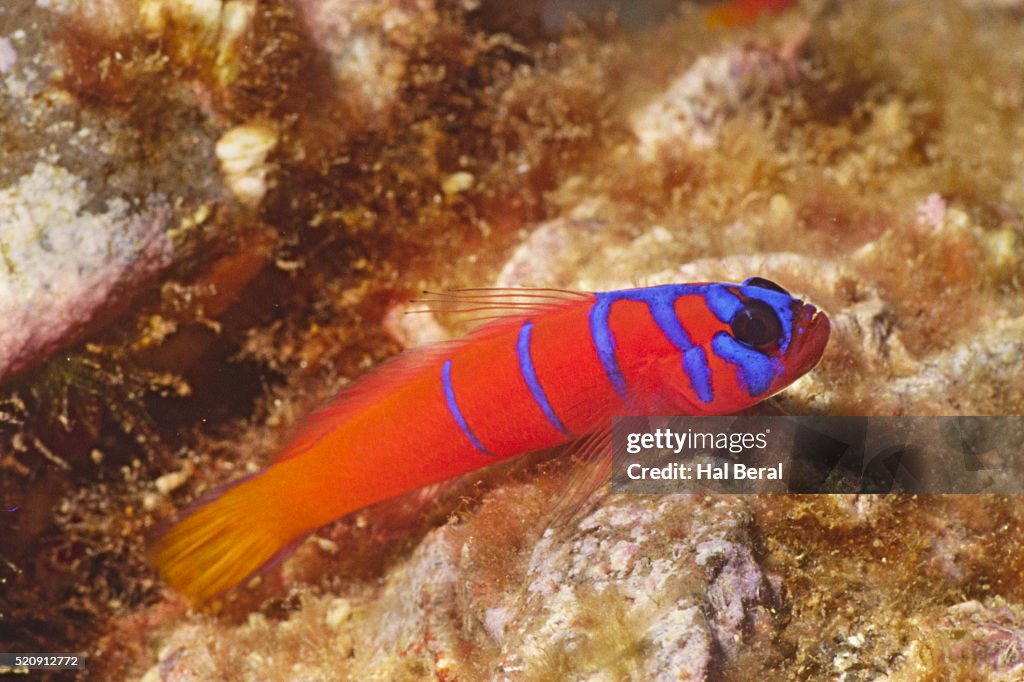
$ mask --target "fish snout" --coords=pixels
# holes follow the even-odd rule
[[[829,340],[831,328],[829,319],[826,313],[809,304],[802,304],[800,313],[797,317],[797,322],[794,337],[793,358],[796,369],[795,376],[800,376],[811,370],[818,362],[822,356]]]

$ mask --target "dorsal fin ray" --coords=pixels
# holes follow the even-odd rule
[[[489,322],[511,317],[536,314],[574,302],[579,302],[592,299],[592,293],[550,288],[463,288],[438,292],[425,290],[420,298],[410,301],[421,306],[417,309],[411,310],[406,314],[420,314],[427,313],[446,316],[468,316],[459,318],[467,322]]]

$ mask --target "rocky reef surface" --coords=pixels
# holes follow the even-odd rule
[[[682,281],[772,279],[825,309],[832,319],[833,337],[820,366],[772,401],[772,410],[795,414],[1021,415],[1024,398],[1024,36],[1018,2],[799,3],[750,24],[712,25],[703,6],[627,3],[621,24],[605,12],[615,3],[528,2],[513,14],[501,2],[329,1],[14,0],[0,7],[0,132],[5,160],[0,179],[0,650],[86,652],[91,663],[82,678],[159,680],[534,679],[842,680],[1021,679],[1024,675],[1024,510],[1009,496],[652,496],[597,494],[567,515],[558,502],[581,476],[580,467],[549,452],[372,508],[319,530],[287,560],[199,612],[161,585],[145,557],[146,537],[203,493],[265,465],[302,415],[390,354],[462,332],[460,322],[407,302],[425,288],[526,285],[593,290]]]

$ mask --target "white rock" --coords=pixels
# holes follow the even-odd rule
[[[267,163],[267,157],[277,144],[278,138],[277,133],[271,126],[255,123],[238,125],[226,132],[217,142],[215,150],[225,182],[239,202],[251,208],[257,207],[267,190],[267,177],[274,166]]]

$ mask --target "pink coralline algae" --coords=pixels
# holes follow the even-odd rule
[[[1019,606],[997,599],[984,603],[977,601],[969,601],[958,604],[948,609],[945,625],[949,628],[956,642],[950,651],[951,658],[972,660],[985,671],[989,680],[1000,681],[1021,680],[1024,676],[1024,614]]]
[[[507,603],[491,608],[486,619],[503,651],[498,669],[510,679],[538,673],[541,662],[573,654],[573,672],[583,677],[619,666],[641,668],[643,679],[705,679],[713,667],[734,658],[742,645],[768,635],[771,611],[777,599],[772,578],[764,572],[753,557],[747,506],[741,499],[712,500],[680,495],[653,499],[626,496],[606,498],[598,509],[580,522],[570,538],[550,530],[534,549],[526,577],[526,593],[509,593]],[[626,651],[645,650],[643,658],[629,661]]]

